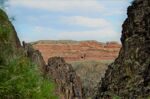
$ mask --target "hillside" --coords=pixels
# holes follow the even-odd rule
[[[45,78],[42,74],[40,69],[37,69],[41,66],[37,63],[34,63],[26,54],[20,43],[19,39],[16,32],[7,15],[4,11],[0,9],[0,98],[3,99],[44,99],[42,98],[51,99],[49,98],[57,99],[57,96],[54,95],[55,85],[49,78],[49,80]]]
[[[63,58],[55,57],[49,59],[48,64],[48,65],[44,62],[43,58],[40,52],[32,47],[33,46],[24,42],[23,43],[21,47],[21,45],[15,29],[9,20],[8,16],[7,15],[4,11],[0,9],[0,99],[56,99],[60,98],[61,99],[82,99],[82,85],[80,81],[80,77],[77,76],[75,71],[73,70],[71,65],[66,63]]]

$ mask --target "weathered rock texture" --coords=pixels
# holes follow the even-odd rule
[[[108,65],[107,64],[113,61],[118,55],[121,45],[116,42],[101,43],[96,41],[70,41],[64,40],[58,41],[54,41],[48,40],[50,41],[40,41],[32,43],[33,47],[41,52],[44,57],[45,62],[47,62],[48,58],[57,56],[58,57],[63,57],[65,60],[66,61],[72,64],[73,68],[76,72],[79,77],[81,78],[82,86],[83,92],[82,90],[82,95],[85,99],[88,98],[92,97],[98,83],[100,79],[100,75],[102,78]],[[100,60],[105,62],[98,62],[96,61],[101,61]]]
[[[41,72],[46,78],[49,78],[53,80],[56,84],[57,88],[56,93],[59,97],[61,99],[73,99],[77,98],[78,99],[82,99],[82,86],[80,79],[76,74],[73,69],[71,65],[66,63],[63,58],[58,57],[54,57],[50,58],[49,57],[48,64],[47,66],[43,59],[43,58],[38,50],[33,49],[32,45],[27,43],[23,42],[23,46],[25,50],[26,55],[36,64],[38,65]]]
[[[121,45],[116,42],[112,42],[102,43],[95,41],[80,41],[62,40],[57,41],[51,40],[47,40],[49,41],[42,40],[44,41],[40,41],[31,43],[35,49],[39,50],[42,54],[44,57],[45,62],[47,62],[48,58],[57,56],[58,57],[63,57],[65,60],[66,61],[72,64],[73,68],[81,79],[82,85],[82,95],[85,99],[88,98],[92,97],[95,92],[96,87],[100,79],[100,75],[102,78],[108,65],[107,64],[113,61],[118,55]],[[103,62],[96,62],[98,61],[105,61]]]
[[[36,64],[38,65],[40,70],[41,70],[41,74],[48,78],[52,79],[56,84],[57,88],[56,89],[56,93],[59,97],[61,99],[82,99],[82,86],[80,79],[76,74],[71,65],[66,63],[63,58],[57,57],[49,58],[47,66],[43,59],[43,58],[38,50],[33,49],[32,45],[28,44],[24,42],[23,41],[23,46],[25,50],[26,55]]]
[[[66,63],[63,58],[59,57],[52,57],[54,58],[49,58],[47,67],[46,68],[47,75],[49,75],[57,84],[57,93],[60,97],[60,99],[82,99],[82,88],[80,79],[76,74],[71,65]]]
[[[30,60],[34,63],[39,66],[39,70],[40,69],[42,74],[45,74],[45,70],[44,69],[46,65],[46,64],[40,52],[39,51],[34,49],[31,44],[30,44],[23,42],[23,47],[25,55],[30,58]]]
[[[150,0],[135,0],[132,5],[128,7],[128,17],[125,21],[123,25],[123,28],[122,35],[121,39],[123,46],[121,49],[119,56],[113,64],[109,65],[108,69],[106,72],[105,76],[102,80],[102,82],[95,98],[98,99],[110,99],[113,97],[121,97],[121,99],[146,99],[150,98]]]
[[[91,60],[114,60],[118,55],[118,53],[120,49],[121,45],[115,42],[102,43],[95,41],[69,41],[65,40],[67,41],[40,41],[32,43],[34,48],[38,50],[42,53],[43,56],[46,63],[49,57],[53,57],[57,56],[64,57],[64,58],[67,62],[74,61]]]

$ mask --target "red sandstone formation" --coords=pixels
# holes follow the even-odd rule
[[[45,62],[47,62],[48,58],[57,56],[62,57],[64,57],[65,60],[69,62],[69,61],[73,61],[90,60],[114,60],[118,55],[118,53],[120,49],[121,45],[116,42],[112,42],[102,43],[95,41],[40,41],[32,43],[34,48],[40,51],[42,54],[44,58]]]

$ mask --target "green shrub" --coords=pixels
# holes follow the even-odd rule
[[[122,99],[118,96],[113,96],[113,99]]]
[[[12,26],[7,16],[4,11],[0,9],[0,99],[54,99],[58,98],[54,95],[55,85],[52,81],[45,78],[41,75],[37,65],[33,64],[24,54],[24,50],[20,48],[21,49],[16,48],[15,44],[17,39],[15,35],[16,35],[15,31]],[[7,0],[3,0],[1,2],[0,0],[0,4],[4,4],[5,3],[3,2]]]
[[[9,32],[10,32],[7,26],[7,29],[5,28],[6,27],[0,24],[0,41],[3,42],[8,40]]]
[[[7,65],[1,65],[0,68],[0,97],[3,99],[55,99],[58,97],[54,96],[53,90],[54,91],[55,86],[52,82],[45,79],[40,75],[36,65],[35,65],[29,60],[25,57],[16,57],[16,58],[11,60]]]

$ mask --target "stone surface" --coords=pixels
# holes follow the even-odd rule
[[[44,41],[40,41],[31,43],[32,44],[34,48],[40,51],[44,57],[45,62],[47,63],[48,58],[51,57],[60,56],[58,57],[63,57],[67,62],[72,64],[73,68],[77,74],[81,79],[82,87],[82,94],[83,98],[88,99],[86,98],[91,98],[95,92],[96,87],[98,83],[101,78],[99,77],[103,77],[104,74],[106,69],[107,69],[108,64],[114,61],[114,60],[118,55],[121,45],[116,42],[112,42],[102,43],[95,41],[80,41],[62,40],[57,41],[51,40],[47,40],[49,41],[42,40]],[[102,62],[97,62],[100,61]]]
[[[67,62],[72,64],[73,68],[77,74],[81,79],[82,87],[82,95],[84,99],[90,98],[94,95],[96,87],[99,81],[104,74],[106,69],[107,69],[108,64],[114,61],[114,60],[118,55],[121,46],[120,44],[116,42],[112,42],[102,43],[95,41],[80,41],[62,40],[57,40],[59,41],[51,40],[44,40],[40,41],[31,43],[35,49],[39,50],[41,52],[44,57],[45,62],[47,63],[48,58],[51,57],[60,56],[58,57],[63,57]],[[100,62],[97,61],[102,61]]]
[[[45,69],[46,64],[40,52],[39,51],[34,49],[31,44],[25,43],[23,40],[23,48],[26,56],[29,57],[32,62],[39,66],[39,70],[40,69],[42,74],[45,74],[44,67]]]
[[[31,44],[26,44],[28,43],[23,42],[23,46],[25,50],[26,55],[33,61],[31,62],[33,62],[38,65],[40,70],[41,70],[41,74],[45,76],[45,77],[51,79],[49,80],[53,80],[56,84],[57,88],[56,89],[56,93],[59,97],[61,99],[82,99],[82,86],[80,79],[76,74],[71,65],[66,63],[63,58],[57,57],[49,58],[48,63],[47,65],[46,65],[40,52],[39,51],[34,49]]]
[[[69,41],[66,40],[62,41],[40,41],[32,43],[33,47],[41,52],[43,56],[45,61],[47,62],[48,58],[51,57],[59,56],[60,57],[64,57],[64,58],[67,62],[74,61],[91,60],[114,60],[118,55],[118,53],[120,49],[121,45],[116,42],[101,43],[96,41]]]
[[[109,99],[117,97],[121,97],[121,99],[149,99],[150,97],[150,0],[135,0],[132,5],[128,7],[128,13],[127,11],[128,16],[123,25],[122,35],[121,40],[123,45],[120,52],[119,56],[115,61],[113,64],[109,65],[109,66],[106,72],[105,76],[100,84],[95,98],[98,99]]]
[[[47,73],[47,75],[48,75],[56,82],[57,86],[57,93],[60,97],[60,99],[82,99],[82,85],[80,79],[76,74],[71,65],[66,63],[64,59],[60,57],[52,57],[54,58],[49,58],[48,60],[48,64],[46,68],[45,69]]]

